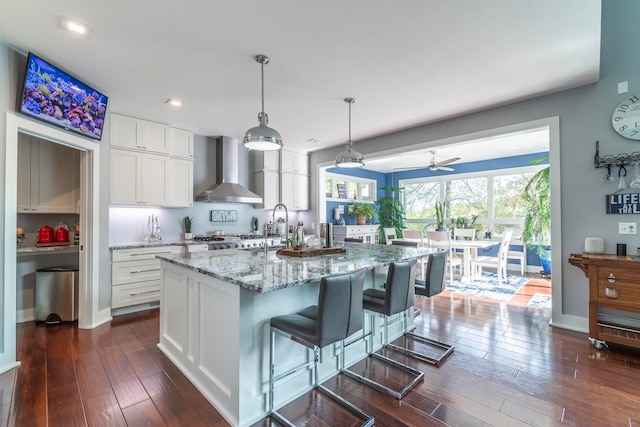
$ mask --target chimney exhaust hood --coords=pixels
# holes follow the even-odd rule
[[[216,139],[216,184],[195,197],[196,202],[240,203],[253,204],[257,204],[262,203],[262,198],[249,190],[238,184],[238,173],[239,167],[238,158],[239,148],[238,139],[233,137],[221,136]]]

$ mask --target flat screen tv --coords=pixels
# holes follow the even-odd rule
[[[97,140],[101,140],[104,126],[108,98],[99,92],[75,78],[33,54],[29,53],[27,61],[27,65],[18,109],[20,113],[62,127],[66,129]]]

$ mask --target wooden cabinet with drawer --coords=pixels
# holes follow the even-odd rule
[[[589,280],[589,337],[592,341],[595,348],[601,349],[606,342],[616,343],[640,348],[640,261],[629,256],[622,256],[602,254],[571,254],[569,260],[571,264],[581,269]]]
[[[147,247],[112,250],[112,309],[157,301],[160,297],[160,281],[161,273],[160,260],[155,257],[159,254],[178,253],[184,250],[182,246],[161,246],[157,247]]]

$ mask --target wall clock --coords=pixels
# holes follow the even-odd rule
[[[622,101],[619,105],[614,108],[612,115],[612,126],[617,133],[626,138],[634,140],[640,140],[640,92]]]

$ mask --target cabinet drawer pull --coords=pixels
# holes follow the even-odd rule
[[[160,271],[160,269],[146,269],[148,270],[143,270],[131,271],[132,274],[143,273],[158,271]]]
[[[613,288],[605,287],[605,294],[607,298],[611,298],[614,299],[618,298],[619,294],[619,289],[617,288]]]
[[[614,273],[610,273],[607,279],[609,283],[615,283],[616,279],[614,275],[612,274]]]
[[[152,293],[159,292],[159,290],[151,290],[147,291],[135,292],[130,293],[130,296],[135,296]]]
[[[164,251],[160,252],[152,252],[134,253],[130,254],[130,256],[137,256],[150,255],[154,255],[171,253],[171,251]]]

